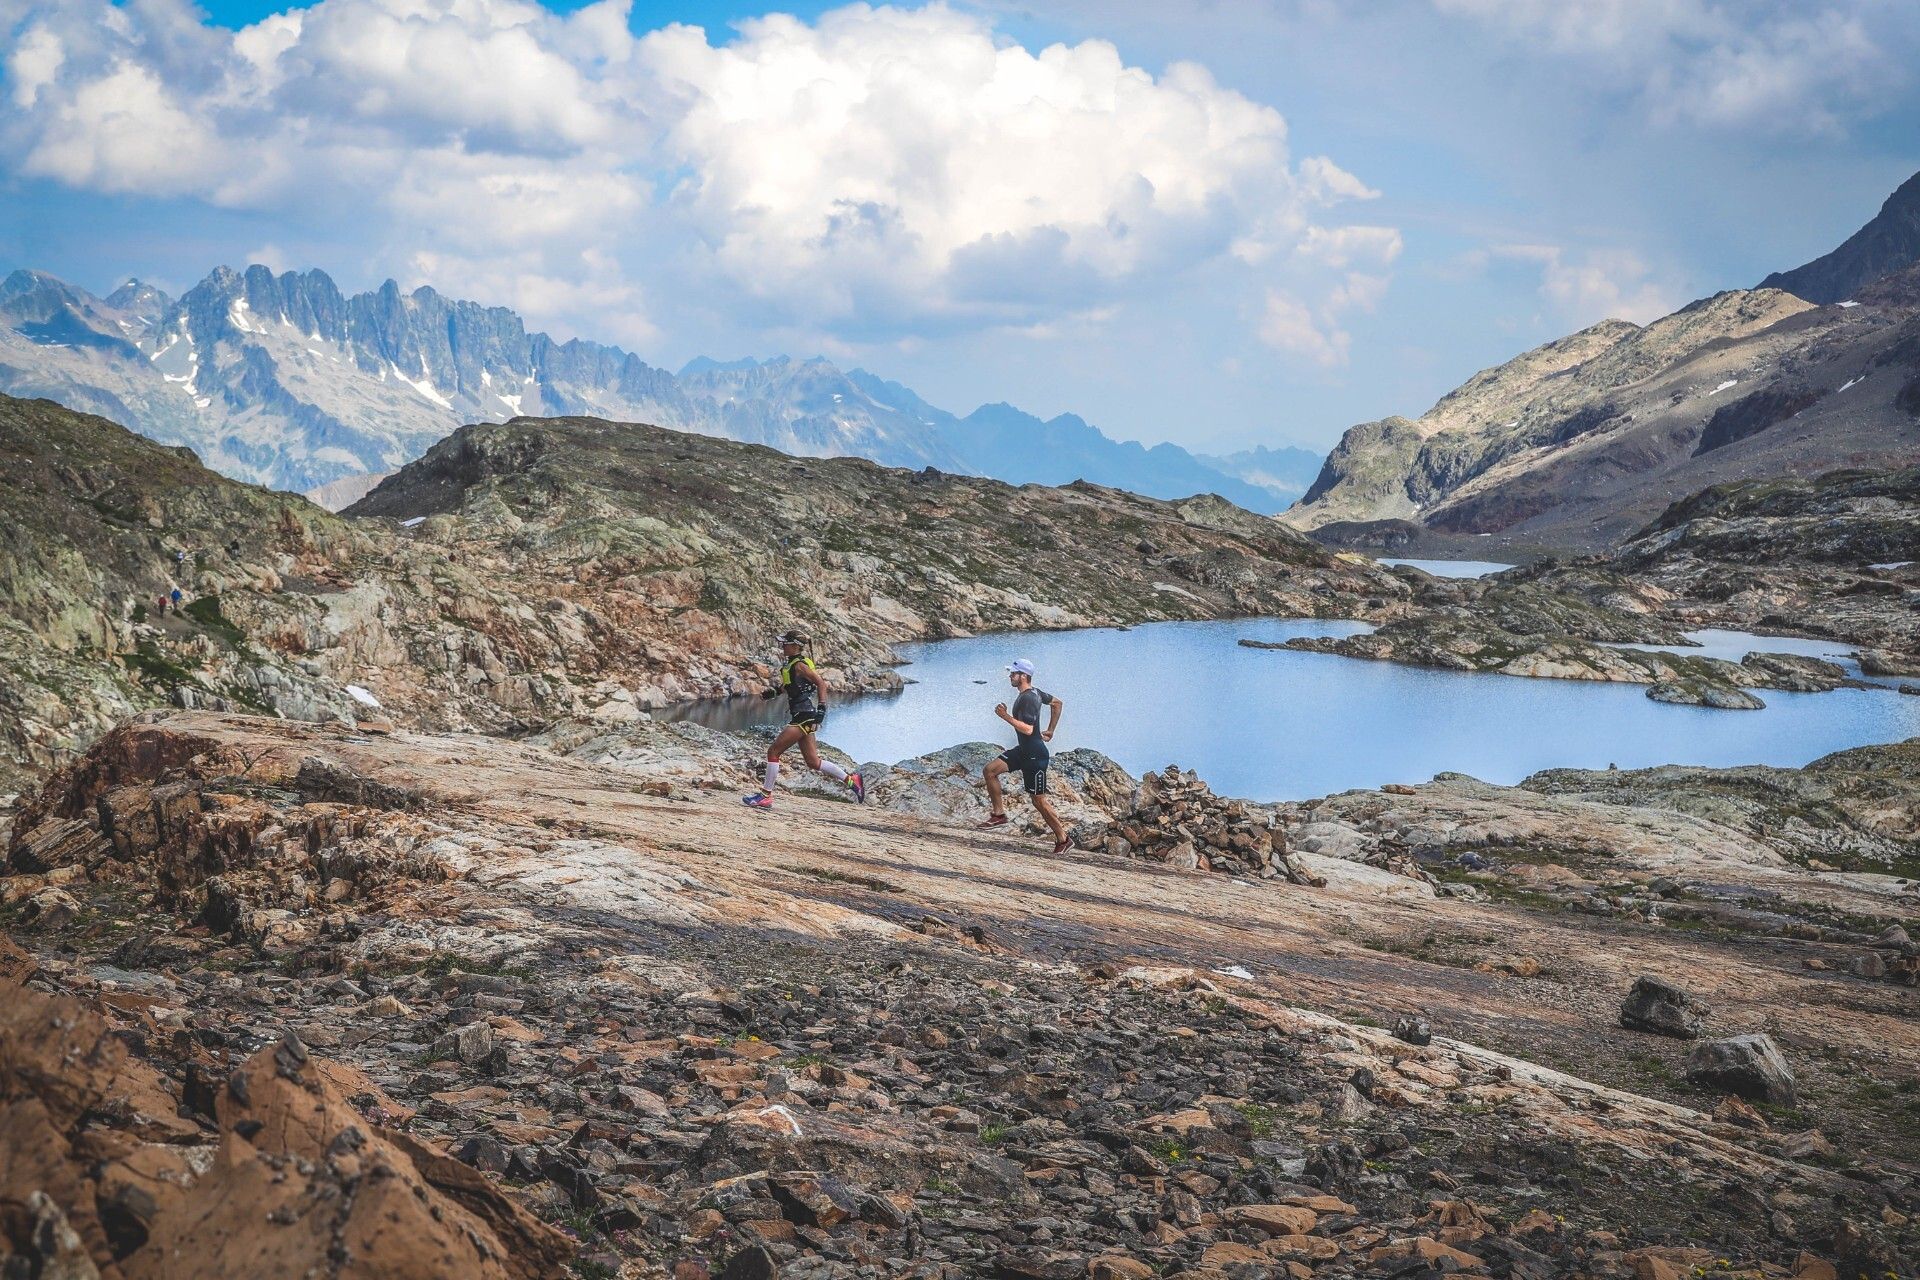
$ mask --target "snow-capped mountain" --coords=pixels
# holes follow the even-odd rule
[[[1207,490],[1265,512],[1278,511],[1290,496],[1247,481],[1175,447],[1116,442],[1070,414],[1045,422],[1005,406],[987,406],[964,420],[927,404],[904,387],[821,360],[695,360],[675,375],[616,347],[528,332],[514,311],[445,297],[428,286],[404,293],[391,281],[370,292],[345,296],[322,271],[275,273],[257,264],[241,272],[219,267],[178,300],[134,279],[102,299],[44,273],[17,270],[0,285],[0,390],[19,396],[41,396],[115,420],[163,443],[190,445],[208,465],[236,478],[286,489],[355,489],[351,478],[392,471],[465,422],[576,415],[642,422],[765,445],[802,456],[862,456],[886,464],[1052,483],[1083,479],[1166,498]]]

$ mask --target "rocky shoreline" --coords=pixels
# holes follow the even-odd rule
[[[1805,770],[1547,774],[1510,789],[1452,779],[1270,808],[1217,800],[1184,774],[1140,786],[1088,752],[1065,772],[1081,852],[1049,859],[1018,834],[974,832],[969,747],[893,767],[868,807],[796,793],[773,815],[742,815],[734,801],[754,740],[680,725],[582,726],[539,744],[172,713],[120,728],[15,812],[0,922],[25,952],[6,952],[0,1124],[52,1126],[44,1160],[0,1174],[0,1244],[38,1274],[163,1275],[165,1248],[191,1249],[198,1274],[444,1275],[453,1258],[478,1275],[701,1277],[1591,1276],[1911,1274],[1920,1186],[1915,957],[1899,926],[1920,927],[1920,742],[1843,754]],[[1677,985],[1699,1042],[1619,1025],[1646,972]],[[49,1016],[98,1049],[88,1094],[30,1028]],[[1789,1104],[1725,1046],[1765,1034],[1795,1088]],[[368,1230],[394,1196],[423,1214],[420,1231]],[[1252,876],[1263,843],[1309,876]],[[1148,828],[1194,842],[1186,873]],[[259,1207],[266,1225],[230,1232],[217,1225]]]

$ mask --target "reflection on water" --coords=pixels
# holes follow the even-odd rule
[[[1018,656],[1036,662],[1040,687],[1066,700],[1056,751],[1086,745],[1107,753],[1135,774],[1171,763],[1198,770],[1219,792],[1259,799],[1298,799],[1393,781],[1418,782],[1448,770],[1508,784],[1547,766],[1643,767],[1661,763],[1798,765],[1841,748],[1920,735],[1920,699],[1877,690],[1800,694],[1759,691],[1767,709],[1753,713],[1655,704],[1641,686],[1447,672],[1335,656],[1239,647],[1239,637],[1273,641],[1301,635],[1350,634],[1367,629],[1359,623],[1264,619],[990,636],[902,647],[911,684],[900,694],[836,700],[822,737],[862,761],[893,761],[969,740],[1012,741],[992,707],[1008,695],[1003,667]],[[685,710],[682,716],[725,729],[785,719],[784,701],[737,700]],[[1732,652],[1731,633],[1720,633],[1705,652]],[[1784,649],[1790,642],[1756,636],[1757,648]]]

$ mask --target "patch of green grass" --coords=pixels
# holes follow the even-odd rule
[[[818,1066],[827,1065],[829,1060],[826,1055],[810,1052],[796,1054],[783,1058],[783,1064],[789,1068],[802,1069],[811,1066]]]
[[[361,976],[372,975],[389,976],[397,974],[413,973],[428,978],[441,978],[455,972],[477,975],[529,980],[539,976],[531,966],[501,961],[477,961],[446,951],[436,951],[419,961],[398,961],[377,966],[356,966],[355,973]]]
[[[1684,1078],[1664,1059],[1649,1053],[1632,1052],[1627,1055],[1628,1065],[1635,1075],[1647,1081],[1669,1087],[1678,1088],[1684,1084]]]
[[[1251,1135],[1255,1140],[1270,1138],[1276,1131],[1277,1127],[1278,1109],[1270,1105],[1250,1102],[1240,1102],[1232,1105],[1247,1121]]]
[[[957,1184],[940,1175],[936,1174],[926,1179],[922,1186],[922,1192],[937,1195],[950,1196],[959,1194],[962,1190]]]
[[[1178,1162],[1188,1157],[1189,1148],[1176,1138],[1162,1138],[1154,1142],[1147,1150],[1158,1159],[1169,1164]]]
[[[133,653],[125,653],[118,655],[122,663],[130,670],[152,683],[165,687],[199,684],[193,672],[162,654],[152,643],[143,641]]]
[[[984,1145],[995,1146],[1003,1143],[1013,1127],[1001,1122],[992,1122],[980,1128],[979,1135],[980,1140]]]
[[[182,609],[183,613],[200,625],[202,629],[222,640],[232,647],[238,648],[245,643],[245,634],[222,613],[219,594],[210,594],[198,598],[185,604]]]

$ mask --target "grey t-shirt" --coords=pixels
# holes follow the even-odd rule
[[[1047,745],[1042,735],[1041,715],[1043,706],[1050,706],[1054,701],[1053,696],[1031,686],[1018,694],[1010,710],[1013,719],[1032,725],[1033,731],[1029,734],[1016,732],[1018,746],[1025,750],[1048,753]]]

